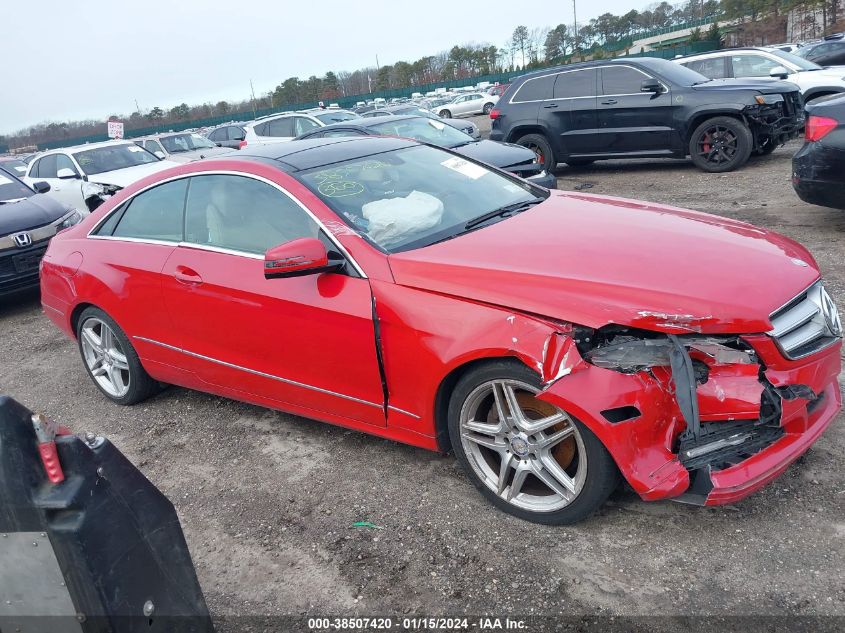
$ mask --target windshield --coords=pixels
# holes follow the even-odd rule
[[[684,86],[691,86],[696,85],[710,81],[709,78],[678,63],[671,62],[671,63],[662,64],[654,70],[672,82]],[[645,70],[651,70],[647,66]]]
[[[369,127],[381,135],[404,137],[430,143],[442,147],[451,148],[473,142],[473,138],[451,126],[434,119],[420,117],[396,119],[392,117],[387,117],[382,121]]]
[[[33,196],[34,192],[15,177],[8,174],[0,168],[0,204]],[[0,163],[4,167],[6,163]]]
[[[98,174],[155,162],[159,160],[156,156],[133,143],[111,145],[74,153],[73,156],[86,174]]]
[[[14,159],[8,160],[0,161],[0,168],[4,169],[17,176],[21,177],[25,175],[27,168],[27,164],[21,160]]]
[[[159,140],[168,153],[178,153],[201,149],[213,148],[217,146],[207,139],[195,133],[185,133],[176,135],[159,137]]]
[[[327,125],[334,123],[357,119],[360,118],[357,114],[347,111],[329,111],[320,113],[312,115],[316,118]]]
[[[468,232],[467,224],[473,220],[506,206],[543,200],[530,185],[491,171],[481,165],[432,147],[414,146],[317,168],[294,174],[340,217],[363,237],[382,249],[394,253],[422,247]]]
[[[776,49],[772,49],[768,52],[797,67],[801,70],[810,71],[823,69],[819,65],[802,58],[795,54]]]

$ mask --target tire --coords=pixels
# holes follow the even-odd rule
[[[595,161],[591,159],[570,159],[565,161],[568,166],[573,167],[582,167],[590,165],[594,163]]]
[[[485,103],[483,107],[482,113],[485,115],[489,115],[493,108],[493,104],[491,103]]]
[[[452,114],[450,110],[446,109],[439,111],[439,116],[443,118],[452,118]]]
[[[539,376],[524,365],[511,359],[490,362],[472,369],[458,381],[450,398],[448,413],[449,435],[457,460],[474,484],[493,505],[510,514],[529,521],[551,525],[571,524],[585,519],[603,504],[619,483],[618,470],[610,454],[594,434],[578,420],[553,406],[533,397],[540,389]],[[518,427],[510,423],[501,426],[496,400],[507,410],[508,394],[524,415]],[[533,431],[524,424],[541,420],[547,420],[547,429]],[[512,420],[513,416],[505,413],[505,420]]]
[[[523,136],[516,140],[516,144],[532,149],[537,156],[538,163],[543,165],[546,171],[550,172],[554,170],[557,164],[552,147],[544,135],[538,134],[529,134]]]
[[[136,352],[124,332],[108,314],[96,307],[89,307],[83,311],[79,318],[76,333],[81,356],[88,375],[104,395],[117,404],[128,406],[141,402],[158,392],[161,388],[160,384],[149,376],[143,367]],[[103,372],[95,376],[96,371]]]
[[[753,138],[750,130],[742,121],[729,117],[715,117],[705,121],[694,130],[689,140],[689,152],[692,162],[702,170],[712,173],[721,173],[734,170],[747,163],[753,148]]]

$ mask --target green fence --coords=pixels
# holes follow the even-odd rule
[[[364,101],[380,98],[388,99],[408,96],[413,92],[425,93],[433,91],[437,88],[456,88],[486,82],[493,84],[510,82],[514,78],[543,68],[534,68],[439,82],[400,89],[384,90],[362,95],[355,95],[328,100],[345,108],[353,108],[358,101]],[[127,130],[127,137],[132,138],[172,131],[181,131],[189,128],[210,127],[241,119],[245,120],[291,110],[298,110],[316,107],[318,101],[311,101],[274,108],[264,108],[246,112],[232,113],[181,122],[165,123]],[[621,55],[598,48],[584,51],[584,56],[597,58],[597,54],[604,58],[621,57],[640,57],[645,56],[671,59],[677,56],[703,52],[718,48],[718,42],[701,41],[645,52],[629,51],[627,55]],[[97,134],[53,141],[38,144],[41,150],[108,140],[107,133]],[[557,60],[556,66],[579,61],[571,58],[567,60]],[[9,149],[0,145],[0,153]]]

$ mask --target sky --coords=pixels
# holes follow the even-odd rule
[[[315,2],[252,0],[241,5],[231,0],[147,0],[131,3],[124,0],[42,0],[38,2],[11,2],[3,7],[2,43],[5,61],[0,67],[0,134],[7,134],[40,122],[106,118],[112,114],[128,115],[139,106],[144,113],[156,106],[166,109],[184,102],[190,105],[223,100],[237,101],[249,98],[251,78],[257,96],[268,92],[288,77],[322,76],[327,71],[353,70],[363,67],[390,64],[399,60],[410,61],[451,48],[454,44],[485,43],[501,46],[519,23],[531,29],[572,23],[572,4],[566,0],[533,0],[527,3],[510,0],[461,1],[445,3],[369,0],[319,0]],[[621,0],[577,1],[578,24],[605,12],[620,14],[650,4]]]

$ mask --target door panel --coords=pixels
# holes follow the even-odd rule
[[[597,123],[596,101],[597,79],[598,72],[594,69],[585,69],[576,71],[560,73],[555,77],[552,100],[540,104],[541,116],[547,121],[553,121],[564,152],[569,155],[589,154],[596,151]]]
[[[162,272],[165,305],[180,329],[182,348],[191,354],[184,359],[204,382],[236,389],[284,403],[335,413],[367,424],[385,426],[382,385],[376,353],[371,294],[368,280],[337,274],[324,274],[282,279],[264,279],[262,258],[214,252],[182,245],[173,251]]]
[[[656,152],[669,152],[674,108],[670,89],[658,94],[640,92],[640,84],[651,77],[640,71],[626,65],[600,68],[600,88],[597,106],[599,130],[599,144],[601,153]]]

